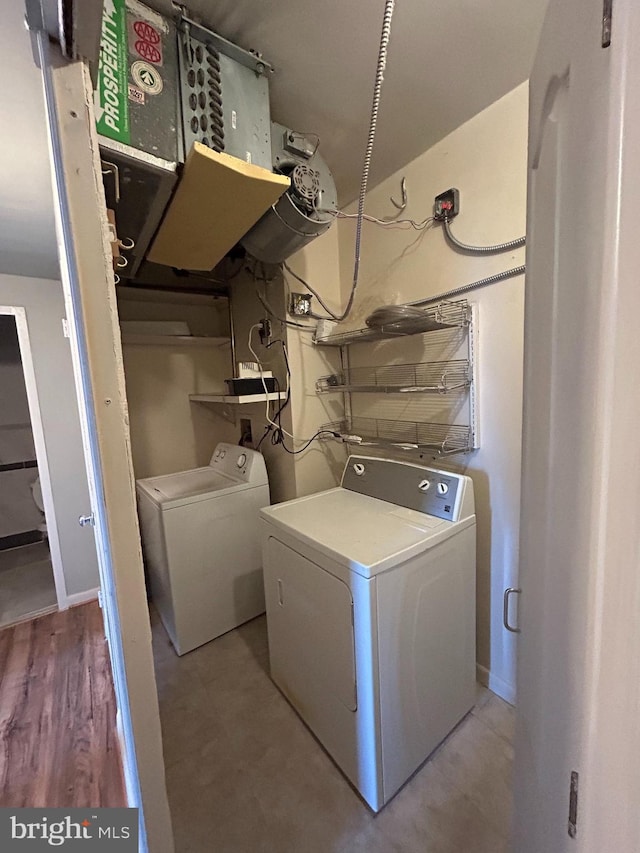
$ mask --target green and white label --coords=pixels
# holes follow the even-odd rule
[[[124,143],[130,143],[128,100],[128,82],[126,10],[125,0],[105,0],[103,11],[98,78],[98,85],[94,95],[95,116],[98,133]]]

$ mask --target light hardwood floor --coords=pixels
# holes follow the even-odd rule
[[[116,710],[111,673],[101,614],[97,601],[68,610],[47,615],[0,631],[0,807],[102,807],[126,805],[115,723]]]

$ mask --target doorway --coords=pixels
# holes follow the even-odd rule
[[[0,307],[0,455],[0,628],[65,607],[66,595],[49,478],[48,466],[25,310],[19,307]]]

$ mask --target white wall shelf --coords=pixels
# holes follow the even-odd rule
[[[183,346],[206,347],[220,347],[230,343],[230,338],[226,337],[219,337],[176,335],[152,335],[124,333],[122,336],[122,343],[126,345],[147,346],[170,346],[179,347]]]
[[[199,394],[189,395],[189,399],[194,402],[210,403],[228,405],[239,405],[255,403],[263,403],[267,401],[277,401],[284,400],[286,396],[285,392],[274,392],[269,394],[233,395],[207,394]]]

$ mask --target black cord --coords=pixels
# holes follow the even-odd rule
[[[256,447],[256,451],[259,451],[260,447],[264,440],[270,432],[272,428],[270,424],[269,424],[265,430]]]
[[[290,402],[290,384],[291,374],[285,342],[281,339],[275,339],[265,346],[266,350],[270,348],[275,344],[280,343],[282,347],[288,379],[288,388],[286,398],[274,415],[273,420],[277,425],[275,428],[270,422],[267,426],[263,435],[257,445],[256,450],[258,450],[266,437],[273,432],[271,441],[273,445],[284,444],[284,434],[282,430],[280,418],[282,412]],[[277,392],[280,396],[280,385],[277,377],[274,377]]]
[[[273,419],[277,426],[275,427],[269,424],[271,435],[271,442],[273,446],[281,446],[285,451],[291,455],[296,455],[303,452],[318,438],[323,435],[330,435],[334,437],[339,437],[339,434],[331,430],[326,429],[322,429],[316,432],[301,448],[294,450],[287,447],[285,440],[285,435],[281,425],[281,413],[290,401],[290,391],[289,389],[285,402],[274,415]],[[287,370],[289,370],[287,361]]]
[[[335,438],[341,437],[338,432],[326,429],[316,431],[316,434],[309,439],[302,448],[294,451],[289,449],[283,441],[281,442],[283,449],[291,455],[296,455],[306,450],[313,441],[323,435],[330,435]]]
[[[292,450],[286,446],[284,431],[281,424],[281,416],[283,411],[290,402],[290,396],[291,374],[287,351],[285,343],[280,339],[275,339],[265,347],[269,348],[277,343],[281,343],[288,378],[287,387],[287,392],[285,400],[280,406],[274,415],[272,419],[276,425],[269,423],[256,448],[257,451],[267,436],[271,433],[271,442],[272,446],[281,446],[285,451],[291,455],[296,455],[306,450],[310,445],[314,441],[322,435],[330,435],[334,437],[339,437],[339,433],[326,429],[321,429],[305,443],[302,447],[297,450]],[[275,378],[276,390],[280,395],[280,386],[277,378]]]

